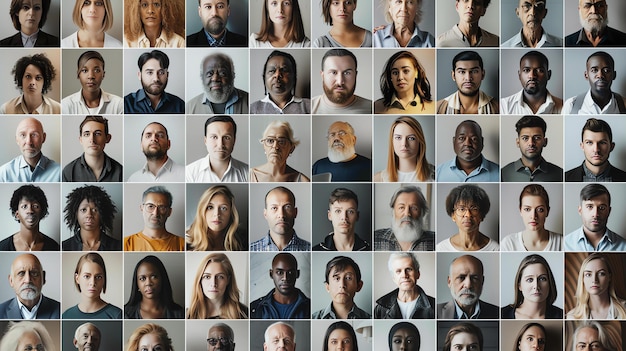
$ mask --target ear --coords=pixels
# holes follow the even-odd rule
[[[111,140],[112,136],[111,134],[107,134],[106,141],[106,143],[109,143]]]
[[[329,221],[332,221],[330,208],[327,212],[327,216]]]
[[[453,81],[456,81],[454,73],[454,70],[452,70],[451,73],[451,77]]]
[[[582,208],[579,204],[578,209],[578,214],[582,216]]]
[[[325,282],[324,284],[327,292],[331,292],[329,290],[329,283],[327,283]]]
[[[516,139],[516,145],[519,149],[520,146],[519,141],[519,137],[516,137],[515,141]]]
[[[519,9],[517,6],[515,9],[515,13],[518,18],[520,18]]]
[[[547,80],[550,80],[552,72],[553,71],[549,70],[547,72]]]
[[[611,152],[614,150],[615,144],[614,142],[611,142],[611,146],[610,151]]]
[[[583,142],[581,141],[579,145],[582,150],[584,150]]]
[[[584,77],[586,81],[587,80],[589,79],[587,71],[585,69],[584,73]]]
[[[45,141],[46,139],[46,135],[47,136],[45,132],[43,134],[42,141],[42,145]]]
[[[548,138],[546,138],[548,137],[544,138],[543,147],[546,147],[548,144]]]
[[[267,218],[267,211],[265,208],[263,211],[263,215],[266,220]]]
[[[357,284],[357,287],[356,292],[360,292],[363,286],[363,281],[359,281]]]
[[[274,279],[273,278],[273,273],[271,268],[269,271],[269,274],[270,278]]]
[[[43,286],[46,282],[46,271],[42,271],[42,284]]]
[[[451,287],[451,280],[449,275],[447,278],[447,283],[448,287]]]
[[[138,71],[137,76],[140,82],[141,82],[141,71],[142,70]]]
[[[79,284],[79,277],[78,273],[75,273],[75,278],[74,276],[75,280],[75,283],[78,284]]]

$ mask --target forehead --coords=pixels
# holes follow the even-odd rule
[[[356,64],[352,57],[348,56],[328,56],[324,62],[324,70],[329,69],[339,69],[341,70],[356,69]]]
[[[201,0],[200,3],[201,6],[207,4],[216,4],[223,3],[228,4],[228,1],[226,0]]]
[[[296,269],[297,267],[297,262],[294,257],[293,257],[289,255],[279,255],[273,260],[272,267],[273,268],[279,268],[285,270]]]
[[[540,337],[545,337],[545,335],[542,329],[536,326],[531,326],[525,331],[523,335],[534,335]]]
[[[537,205],[541,206],[541,205],[545,206],[546,201],[545,200],[542,196],[529,194],[525,193],[522,197],[522,205]]]
[[[82,132],[89,131],[95,131],[97,130],[104,131],[105,127],[105,126],[103,123],[95,121],[89,121],[85,123],[82,128]]]
[[[278,56],[274,56],[268,59],[267,64],[268,66],[273,65],[285,65],[290,67],[291,69],[291,61],[287,58],[283,56],[279,56],[278,54]]]
[[[204,271],[205,272],[211,272],[220,273],[225,271],[222,264],[223,263],[212,261],[208,263],[207,264]]]
[[[158,59],[152,58],[148,60],[147,60],[142,67],[142,70],[149,70],[162,69],[161,64]]]
[[[605,132],[595,132],[588,129],[585,129],[583,133],[583,140],[609,140],[608,134]]]
[[[532,274],[544,274],[548,273],[546,268],[543,264],[539,263],[534,263],[525,267],[522,272],[522,276]]]
[[[149,333],[142,336],[139,342],[140,345],[155,344],[160,343],[161,341],[158,335],[153,333]]]
[[[155,265],[149,262],[142,262],[138,268],[138,271],[142,270],[145,271],[156,271],[157,269]]]
[[[25,70],[24,74],[28,73],[32,75],[33,74],[37,75],[41,75],[42,73],[42,72],[39,67],[35,66],[37,65],[29,64],[25,69]]]
[[[347,123],[341,122],[336,122],[332,124],[331,125],[328,130],[330,132],[335,132],[340,131],[342,130],[346,132],[350,132],[351,128],[349,127]]]
[[[534,4],[541,3],[545,4],[547,2],[543,0],[519,0],[519,5],[526,3]]]
[[[409,267],[409,266],[415,268],[413,265],[413,261],[408,257],[398,257],[400,258],[395,258],[391,263],[392,268]]]
[[[452,273],[455,274],[463,273],[482,274],[482,271],[480,265],[476,260],[469,258],[459,258],[452,264],[451,269]]]
[[[158,205],[159,204],[164,204],[168,202],[168,198],[165,194],[157,193],[153,193],[155,192],[151,193],[148,193],[145,198],[145,202],[151,202]]]
[[[588,203],[590,202],[604,204],[609,204],[609,198],[607,194],[602,194],[597,196],[596,196],[586,200],[583,200],[582,203]]]
[[[271,328],[268,332],[268,334],[272,337],[284,336],[289,337],[293,339],[294,334],[292,330],[288,326],[280,324],[281,325],[276,325]],[[286,334],[288,335],[283,335]]]
[[[404,57],[399,59],[398,59],[393,63],[392,67],[396,68],[401,67],[409,66],[410,67],[415,67],[415,66],[412,60],[408,58]]]
[[[339,201],[339,200],[334,202],[329,206],[332,208],[338,207],[345,208],[356,208],[358,207],[356,203],[353,199],[346,199],[348,200],[343,200]]]
[[[598,331],[594,328],[585,327],[585,328],[580,329],[577,334],[576,342],[583,341],[595,341],[597,340],[599,336]]]
[[[86,260],[85,260],[81,266],[79,270],[79,272],[90,272],[101,273],[103,272],[103,268],[97,263],[92,261]]]
[[[206,128],[207,134],[212,133],[221,132],[225,133],[232,134],[234,130],[234,126],[229,122],[217,121],[218,122],[213,122],[207,125],[207,130]]]
[[[100,335],[100,333],[99,329],[92,325],[88,324],[80,327],[78,331],[78,334],[82,334],[89,333]]]
[[[520,61],[520,67],[540,67],[547,68],[548,66],[547,62],[544,62],[543,60],[536,56],[527,56]],[[520,1],[526,2],[528,2],[524,0]]]
[[[87,60],[82,62],[82,65],[85,66],[92,66],[90,67],[96,66],[100,66],[104,65],[104,62],[97,58],[91,58]]]
[[[592,56],[588,59],[586,64],[587,68],[596,67],[607,67],[614,68],[611,64],[609,59],[603,56]]]
[[[480,64],[479,61],[475,60],[458,60],[455,65],[455,69],[465,69],[480,68]]]
[[[228,60],[224,57],[220,55],[214,55],[207,58],[206,58],[204,62],[204,66],[205,70],[212,68],[223,68],[230,69],[230,66]]]
[[[289,135],[285,126],[273,126],[269,128],[268,128],[265,134],[265,136],[278,136],[285,137]]]
[[[464,332],[463,332],[456,334],[452,339],[452,344],[463,344],[478,343],[478,338],[476,335]]]
[[[267,196],[266,204],[267,203],[274,203],[283,202],[294,203],[295,199],[292,198],[290,194],[286,192],[281,189],[273,189]]]
[[[400,204],[414,204],[418,203],[418,197],[416,193],[412,192],[406,192],[398,195],[394,204],[394,206]]]
[[[597,270],[602,269],[606,269],[608,268],[605,263],[604,260],[600,259],[593,259],[586,264],[584,268],[585,270],[589,270],[592,268],[596,269]]]
[[[333,276],[332,275],[341,273],[346,274],[350,273],[352,274],[356,274],[356,272],[354,268],[349,264],[345,264],[343,268],[344,269],[339,270],[338,266],[334,266],[330,269],[329,274],[329,275]]]
[[[525,127],[520,129],[519,135],[544,135],[543,131],[541,127]]]
[[[32,118],[28,118],[20,122],[17,127],[17,132],[26,131],[38,131],[42,132],[43,128],[41,124],[38,120]]]
[[[230,336],[227,329],[223,327],[219,326],[215,326],[210,328],[208,333],[209,337],[219,337]]]
[[[161,125],[157,123],[152,123],[150,124],[144,128],[143,133],[147,133],[146,132],[150,133],[154,133],[161,132],[166,133],[166,132],[165,128]]]
[[[41,269],[41,266],[38,260],[38,259],[33,256],[29,255],[22,255],[20,256],[19,256],[14,260],[12,265],[12,269],[15,270],[26,268],[33,269],[31,268]]]
[[[468,135],[479,135],[480,137],[481,133],[479,127],[474,123],[468,122],[464,122],[459,125],[456,130],[455,133],[457,135],[463,134]]]

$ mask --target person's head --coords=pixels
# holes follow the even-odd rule
[[[490,0],[456,0],[455,7],[459,17],[459,23],[464,23],[477,25],[481,17],[485,15],[488,5],[489,7]]]
[[[327,135],[328,147],[328,157],[330,161],[335,163],[344,162],[353,158],[356,153],[355,148],[357,138],[351,125],[348,122],[338,121],[333,123],[332,123],[328,129]]]
[[[260,29],[255,38],[260,41],[269,41],[271,37],[279,34],[276,31],[276,27],[285,28],[284,39],[298,43],[303,41],[306,37],[300,8],[298,0],[262,0],[262,16]]]
[[[110,0],[87,0],[89,1],[81,0],[76,0],[72,14],[72,19],[74,23],[80,29],[100,30],[105,32],[113,26],[113,9]]]
[[[208,330],[207,339],[208,347],[207,351],[235,351],[234,333],[233,329],[228,325],[224,323],[216,323]]]
[[[606,0],[590,1],[592,0],[579,0],[578,6],[580,23],[584,30],[590,35],[597,37],[604,31],[608,24],[608,5]]]
[[[117,209],[110,196],[102,187],[93,185],[86,185],[74,189],[66,197],[66,202],[64,220],[71,232],[74,233],[82,229],[89,231],[99,229],[101,233],[111,233],[113,229],[113,222]]]
[[[392,216],[391,227],[397,240],[401,242],[413,242],[421,238],[423,231],[423,219],[428,212],[429,208],[425,198],[420,188],[412,185],[404,185],[394,191],[390,201],[390,206],[392,210]]]
[[[578,212],[582,219],[582,223],[583,231],[593,233],[600,235],[603,235],[607,228],[608,217],[609,217],[611,210],[611,194],[605,186],[600,184],[595,183],[593,184],[589,184],[582,188],[580,192],[580,204],[578,208]]]
[[[518,333],[516,338],[516,342],[513,346],[512,351],[544,351],[546,344],[546,338],[547,334],[546,330],[544,326],[538,323],[528,323],[523,326]]]
[[[224,103],[228,100],[235,89],[234,85],[235,79],[235,73],[234,64],[231,57],[223,53],[215,53],[207,56],[201,61],[200,75],[205,93],[210,102],[218,104]]]
[[[523,159],[530,161],[536,161],[541,159],[543,147],[547,146],[548,140],[545,136],[547,125],[544,119],[538,116],[532,115],[525,115],[518,120],[515,125],[516,131],[518,135],[516,139],[516,144],[520,151]]]
[[[324,94],[331,103],[341,106],[346,106],[354,100],[354,93],[356,88],[357,68],[357,58],[350,50],[336,48],[328,50],[323,56],[321,66],[321,75]]]
[[[584,153],[585,163],[589,169],[592,165],[594,167],[603,167],[609,163],[609,157],[615,146],[615,144],[612,140],[612,131],[610,125],[604,120],[593,118],[589,118],[586,122],[582,129],[580,146]]]
[[[11,273],[8,278],[10,286],[12,287],[19,301],[25,305],[31,307],[38,303],[42,292],[42,288],[45,283],[45,273],[39,260],[34,254],[21,254],[14,259],[11,265]]]
[[[325,286],[327,291],[331,296],[332,304],[346,305],[350,306],[353,302],[354,296],[362,289],[363,283],[361,276],[361,271],[358,265],[352,258],[344,256],[336,256],[326,264],[325,277]]]
[[[466,162],[473,162],[482,157],[482,152],[484,145],[484,139],[480,125],[476,121],[470,120],[465,120],[456,127],[455,134],[453,138],[453,148],[456,155],[457,159]]]
[[[277,95],[281,95],[294,96],[297,79],[297,68],[295,59],[291,54],[282,51],[274,50],[269,55],[264,65],[263,72],[263,79],[265,91],[265,94],[269,94],[271,98]]]
[[[357,7],[357,0],[321,0],[322,15],[325,23],[331,26],[335,23],[340,23],[345,25],[349,25],[354,23],[353,14]]]
[[[8,351],[38,350],[47,351],[56,351],[54,341],[42,323],[33,321],[22,321],[20,322],[9,322],[7,329],[0,343],[0,349]]]
[[[146,94],[153,96],[161,96],[165,90],[168,83],[169,73],[168,69],[170,61],[168,56],[163,52],[159,50],[153,50],[151,51],[142,53],[138,59],[138,68],[139,66],[138,78]]]
[[[38,228],[41,220],[49,214],[47,197],[44,192],[40,187],[30,184],[21,186],[13,192],[10,202],[11,213],[15,220],[23,227],[31,229],[32,228]]]
[[[148,255],[137,262],[135,266],[133,274],[131,278],[131,293],[126,306],[133,307],[139,306],[143,299],[155,301],[159,306],[167,308],[174,303],[173,297],[172,286],[166,269],[162,261],[157,257],[152,255]]]
[[[263,147],[268,163],[279,164],[286,164],[288,158],[299,144],[301,142],[294,137],[294,132],[289,122],[285,121],[275,120],[268,124],[263,133],[263,137],[259,140]]]
[[[544,303],[547,308],[555,302],[557,297],[557,291],[555,279],[551,269],[545,258],[537,254],[533,254],[526,257],[521,261],[516,274],[514,283],[515,299],[513,306],[516,308],[520,306],[526,301],[533,303]]]
[[[89,50],[80,55],[77,62],[77,76],[84,92],[95,93],[99,93],[102,82],[105,77],[105,61],[101,54],[97,51]],[[93,5],[97,1],[92,1]],[[78,2],[82,3],[84,1],[78,1]]]
[[[394,96],[399,96],[407,93],[412,94],[415,98],[419,97],[423,104],[424,101],[432,101],[431,87],[425,70],[413,53],[406,51],[400,51],[393,54],[386,62],[382,73],[380,77],[380,87],[383,97],[385,106],[389,106]]]
[[[15,140],[20,149],[22,155],[26,161],[31,161],[34,163],[38,162],[41,155],[42,146],[46,139],[46,134],[43,129],[43,126],[39,120],[28,116],[19,123],[16,129]]]
[[[518,72],[518,76],[523,89],[527,95],[544,97],[548,94],[547,84],[551,77],[551,70],[549,70],[549,62],[547,57],[542,52],[532,50],[528,52],[521,57],[520,62],[520,66]],[[533,0],[519,0],[527,4]]]
[[[589,308],[588,304],[591,296],[604,298],[608,297],[616,299],[615,286],[612,269],[607,257],[599,253],[592,253],[584,259],[580,267],[577,283],[576,292],[577,303],[587,306]]]
[[[230,9],[229,0],[198,0],[198,13],[203,25],[204,30],[214,37],[220,37],[225,31],[230,13]]]
[[[547,192],[544,187],[539,184],[527,184],[520,193],[519,202],[519,210],[526,229],[532,231],[540,231],[544,229],[545,222],[550,210],[549,197]]]
[[[356,224],[359,218],[358,203],[358,196],[352,190],[345,188],[336,188],[330,193],[329,202],[328,219],[332,222],[333,228],[333,232],[337,235],[354,235]]]
[[[465,96],[476,96],[479,92],[482,81],[485,76],[485,72],[483,68],[483,61],[481,56],[475,51],[462,51],[453,58],[452,65],[452,78],[456,83],[459,93]],[[474,1],[472,0],[458,0],[457,4],[461,1]]]
[[[236,238],[236,234],[239,226],[239,214],[236,207],[234,195],[228,187],[223,185],[214,185],[205,190],[198,202],[195,218],[188,232],[188,242],[194,250],[203,251],[216,247],[220,247],[222,243],[215,242],[215,238],[221,238],[224,233],[224,240],[223,245],[226,250],[236,250],[240,248]]]
[[[586,64],[586,69],[584,73],[584,77],[589,83],[592,96],[607,97],[612,96],[611,86],[616,77],[615,64],[614,60],[610,54],[602,51],[592,53],[587,59]],[[601,3],[605,2],[602,0],[595,3],[597,7]]]
[[[101,293],[106,293],[107,277],[105,262],[101,255],[95,252],[91,252],[81,256],[78,261],[75,269],[74,284],[77,290],[86,297],[94,299],[99,298]]]
[[[420,266],[416,256],[410,252],[400,252],[396,253],[392,253],[389,257],[388,262],[388,269],[392,277],[392,279],[400,291],[399,294],[403,292],[410,292],[415,290],[420,274]]]
[[[20,58],[15,64],[11,73],[13,77],[15,85],[25,94],[29,94],[38,95],[45,94],[50,90],[52,83],[56,76],[56,71],[52,63],[45,53],[39,53],[31,56],[25,56]]]
[[[102,338],[101,332],[95,324],[88,322],[78,326],[75,331],[73,341],[73,345],[80,351],[99,351],[100,345]]]
[[[296,335],[294,327],[287,323],[279,321],[272,324],[265,329],[264,338],[263,351],[295,351],[296,347]]]
[[[182,20],[185,16],[185,9],[183,1],[146,0],[138,0],[125,2],[124,13],[124,36],[127,41],[134,41],[148,29],[160,32],[169,38],[175,33],[180,35],[184,35],[184,21]]]
[[[134,330],[129,339],[127,346],[126,351],[158,350],[163,351],[174,351],[171,338],[169,337],[166,329],[158,324],[147,323]]]
[[[474,256],[470,255],[464,255],[454,259],[451,264],[449,274],[447,280],[447,284],[454,299],[459,306],[464,307],[474,306],[478,301],[482,291],[484,280],[484,270],[482,262]]]
[[[44,26],[47,19],[47,16],[50,8],[51,0],[11,0],[10,7],[10,14],[14,28],[19,31],[23,32],[28,35],[31,35]]]
[[[210,159],[218,161],[225,161],[230,160],[236,141],[237,126],[232,117],[225,115],[217,115],[208,118],[205,123],[204,132],[204,142]]]
[[[481,329],[472,323],[462,322],[451,327],[445,337],[443,351],[465,350],[482,351],[483,349],[483,335]]]
[[[355,332],[352,326],[348,323],[344,321],[338,321],[331,324],[327,329],[324,338],[323,347],[323,351],[335,351],[339,350],[346,351],[358,351],[358,345]]]
[[[517,16],[520,20],[524,29],[531,31],[533,31],[541,28],[543,19],[544,19],[548,12],[545,0],[519,0],[518,6],[514,9]]]
[[[394,23],[396,28],[406,26],[410,26],[412,23],[419,24],[422,18],[422,12],[421,8],[422,4],[422,0],[399,1],[391,0],[380,0],[381,5],[384,9],[385,19],[387,23]]]
[[[490,201],[486,191],[476,185],[462,185],[452,189],[446,198],[445,204],[447,213],[457,225],[460,230],[471,232],[478,231],[480,224],[484,219],[490,208]]]
[[[93,116],[86,116],[79,126],[79,139],[85,155],[98,158],[103,157],[106,144],[110,142],[112,136],[109,134],[108,121],[107,119],[101,116]]]
[[[426,142],[424,133],[420,123],[415,118],[408,116],[400,116],[392,124],[389,132],[387,164],[387,173],[391,181],[397,181],[398,177],[398,170],[400,159],[407,160],[414,160],[416,169],[416,175],[418,180],[426,180],[430,178],[430,166],[426,158]]]
[[[300,272],[296,258],[290,253],[280,253],[275,255],[272,261],[272,267],[269,271],[269,276],[273,281],[275,288],[275,293],[285,296],[293,296],[297,294],[296,281],[299,278]]]
[[[418,328],[414,324],[407,322],[400,322],[393,325],[390,330],[388,336],[389,351],[419,351],[421,344],[421,337]]]
[[[292,191],[285,187],[279,186],[268,191],[265,196],[265,204],[263,214],[268,224],[270,232],[277,235],[291,236],[294,231],[293,227],[297,216],[298,210],[296,206],[296,201],[295,196]]]
[[[585,321],[577,327],[572,336],[572,351],[583,350],[612,351],[617,351],[618,349],[614,340],[601,324],[596,321]]]
[[[144,228],[157,229],[165,229],[166,222],[172,212],[173,197],[170,191],[163,186],[152,186],[144,191],[142,197],[142,204],[140,205],[140,209],[143,214],[144,224]]]
[[[151,122],[143,129],[141,137],[141,148],[147,160],[161,160],[167,158],[167,152],[170,148],[171,144],[167,129],[164,125],[158,122]]]

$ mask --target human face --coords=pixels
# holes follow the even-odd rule
[[[148,160],[158,160],[162,159],[166,156],[171,144],[165,129],[162,125],[154,123],[155,124],[149,124],[143,131],[141,142],[142,151]]]
[[[12,287],[20,301],[28,305],[34,305],[38,300],[41,294],[42,287],[45,282],[45,273],[35,256],[28,254],[24,254],[17,257],[13,262],[11,268],[11,274],[9,277],[10,286]],[[32,304],[27,304],[27,302],[35,302]]]
[[[41,339],[37,333],[29,330],[19,337],[17,348],[16,351],[28,350],[45,351],[46,350]]]
[[[204,296],[210,300],[220,302],[224,300],[224,295],[227,287],[230,283],[230,278],[220,262],[209,262],[201,276],[201,285]]]
[[[602,194],[591,199],[582,201],[582,202],[578,209],[578,213],[581,215],[584,229],[587,231],[602,235],[606,230],[607,222],[611,211],[610,202],[607,194]]]
[[[338,271],[336,266],[330,269],[328,281],[325,285],[326,289],[329,293],[333,303],[340,305],[352,304],[355,294],[361,290],[363,283],[362,281],[357,281],[357,277],[353,267],[347,264],[343,271]]]
[[[146,334],[141,337],[139,341],[139,349],[136,351],[159,351],[168,350],[166,344],[163,344],[158,335],[153,333],[149,333],[151,334]]]
[[[608,268],[603,260],[599,259],[595,259],[588,262],[583,271],[583,281],[585,289],[590,295],[608,295],[608,291],[611,278]]]
[[[223,103],[227,101],[234,89],[234,76],[229,63],[226,58],[219,55],[211,55],[204,61],[202,77],[203,81],[204,89],[211,102],[218,103]]]
[[[400,123],[395,126],[393,133],[393,141],[394,153],[401,159],[416,159],[417,156],[420,150],[419,147],[419,143],[415,132],[408,124],[404,123]]]
[[[100,91],[101,84],[105,76],[104,65],[99,59],[89,59],[80,69],[78,73],[78,77],[83,90],[92,93],[96,93]]]
[[[235,347],[234,340],[231,339],[232,337],[224,327],[218,326],[214,326],[209,329],[207,339],[216,339],[216,344],[212,346],[209,342],[208,346],[208,351],[233,351]],[[222,341],[223,340],[226,342],[222,343]]]
[[[613,80],[616,78],[616,72],[608,60],[600,56],[591,56],[586,63],[586,70],[584,74],[586,80],[588,80],[593,95],[606,96],[611,94],[611,88]]]
[[[91,299],[99,298],[104,286],[105,280],[106,279],[102,267],[97,263],[89,261],[84,261],[79,271],[79,273],[75,274],[75,282],[80,286],[81,295]]]
[[[39,28],[39,24],[41,20],[43,13],[43,9],[42,0],[23,0],[22,5],[18,13],[18,18],[20,25],[20,31],[27,35],[31,35],[35,33]]]
[[[285,128],[281,126],[273,126],[267,130],[263,138],[264,140],[275,139],[275,140],[272,146],[267,146],[264,141],[263,145],[267,159],[269,163],[281,165],[286,164],[288,158],[295,148],[289,140],[289,134]],[[281,141],[284,145],[280,145]]]
[[[352,337],[348,331],[344,329],[334,329],[330,334],[328,340],[328,351],[335,351],[339,350],[352,351],[354,348]]]
[[[40,122],[33,118],[27,118],[19,123],[16,132],[16,142],[20,148],[23,157],[28,161],[37,159],[40,157],[42,145],[45,141],[46,137],[46,133],[44,133],[43,128]]]
[[[356,141],[356,136],[352,134],[350,126],[345,123],[341,122],[334,122],[330,127],[327,134],[328,144],[329,149],[340,152],[354,148]]]
[[[101,334],[99,330],[93,325],[88,324],[80,327],[77,333],[79,339],[74,339],[74,346],[80,351],[98,351],[99,349],[101,338]]]
[[[540,28],[543,20],[545,17],[548,11],[545,6],[545,1],[539,0],[520,0],[518,6],[515,11],[522,24],[525,29],[534,30]]]
[[[389,13],[396,27],[409,26],[413,25],[418,9],[418,0],[388,0],[389,4]]]
[[[603,132],[595,132],[588,130],[584,130],[582,137],[582,141],[580,145],[585,155],[585,161],[588,167],[591,166],[600,167],[606,164],[609,160],[610,153],[613,151],[615,144],[609,140],[609,138],[607,134]]]
[[[94,30],[98,30],[102,28],[106,12],[105,7],[104,0],[84,0],[83,5],[81,9],[81,16],[85,27]]]
[[[356,223],[359,218],[359,214],[358,207],[355,201],[350,199],[346,201],[336,201],[329,206],[328,219],[332,222],[334,234],[348,235],[349,236],[354,235]]]
[[[292,13],[293,9],[291,0],[267,0],[267,8],[269,16],[270,21],[274,23],[274,25],[281,26],[286,26],[291,22],[292,18]]]
[[[151,229],[164,229],[166,222],[172,211],[167,198],[164,194],[156,193],[148,193],[145,198],[144,203],[140,207],[143,214],[144,226]],[[154,208],[151,212],[148,208],[148,204],[154,205]]]
[[[401,328],[396,331],[392,337],[392,341],[391,351],[419,351],[419,346],[417,335],[413,334],[413,330]]]
[[[278,324],[272,327],[267,331],[268,335],[268,341],[264,343],[264,351],[295,351],[296,347],[295,340],[295,336],[290,328],[285,325]]]
[[[227,24],[228,18],[230,14],[230,7],[227,0],[201,0],[198,8],[198,12],[201,20],[206,31],[213,36],[217,37],[221,36],[225,29]]]
[[[353,24],[353,13],[356,9],[357,5],[355,0],[335,0],[330,3],[330,15],[333,24],[341,23],[346,24]]]
[[[206,129],[206,134],[204,141],[210,159],[222,161],[229,160],[233,151],[236,139],[233,125],[228,122],[213,122],[208,125]]]
[[[519,342],[518,347],[519,351],[543,351],[545,347],[546,340],[545,339],[545,335],[542,329],[536,326],[532,326],[523,333]]]
[[[585,350],[594,351],[604,351],[605,349],[600,340],[598,331],[594,328],[588,327],[584,327],[579,330],[576,336],[575,345],[575,349],[578,351],[587,351]]]
[[[462,202],[457,202],[454,207],[455,211],[453,212],[452,217],[453,220],[456,224],[459,230],[468,233],[475,233],[479,232],[479,226],[483,219],[481,218],[480,209],[476,203],[470,202],[466,203]],[[466,210],[461,214],[457,214],[456,211],[459,208],[463,208]],[[478,210],[472,210],[472,208],[476,208]]]
[[[521,61],[520,68],[518,72],[519,79],[526,94],[544,96],[547,92],[547,83],[551,76],[551,70],[548,70],[547,66],[543,65],[538,57],[530,56],[525,58]]]
[[[294,88],[295,80],[295,72],[290,62],[286,57],[280,56],[274,56],[267,61],[265,76],[265,87],[270,96],[279,95],[291,95]]]
[[[270,276],[274,283],[277,292],[282,295],[287,296],[297,293],[295,285],[299,275],[299,271],[297,268],[297,262],[291,257],[282,255],[275,258],[273,262],[272,268],[270,271]]]
[[[471,24],[478,23],[480,19],[486,12],[486,7],[483,5],[484,1],[482,0],[457,0],[455,6],[457,12],[459,16],[460,23],[466,23]]]
[[[38,202],[29,200],[25,198],[23,198],[19,201],[17,210],[15,214],[16,218],[22,226],[28,229],[33,229],[38,228],[40,221],[42,217],[42,210],[41,206]]]
[[[349,56],[331,56],[326,58],[323,71],[321,73],[324,93],[330,102],[341,106],[345,106],[352,102],[354,98],[354,92],[356,88],[356,80],[357,74],[356,65],[353,59]]]
[[[608,23],[608,6],[605,0],[579,0],[579,4],[578,6],[580,23],[584,29],[592,34],[596,35],[606,27]]]
[[[391,70],[391,79],[396,95],[400,95],[409,94],[410,96],[414,96],[414,89],[415,81],[418,77],[418,73],[411,60],[407,58],[401,58],[393,63]]]
[[[79,205],[77,212],[77,219],[79,226],[81,230],[90,231],[95,231],[99,230],[100,226],[101,219],[98,207],[97,207],[96,203],[90,201],[84,198]]]
[[[291,235],[293,232],[293,228],[297,214],[297,208],[295,205],[295,199],[290,198],[289,194],[277,189],[275,189],[267,195],[264,212],[264,216],[268,224],[270,232],[276,235]]]
[[[451,350],[458,351],[481,351],[480,348],[479,340],[477,336],[469,333],[462,332],[457,334],[452,338],[451,343]]]
[[[395,259],[391,264],[392,276],[393,281],[397,285],[401,292],[404,291],[412,291],[415,289],[416,283],[420,276],[420,272],[416,270],[411,259],[407,257]]]
[[[162,284],[162,277],[158,269],[153,264],[149,263],[142,263],[137,270],[137,276],[136,278],[138,286],[143,298],[148,299],[154,299],[158,300],[160,296],[161,292]]]
[[[453,141],[453,149],[458,158],[466,162],[472,162],[480,157],[483,149],[483,142],[484,140],[480,128],[474,123],[467,122],[461,124],[457,127]]]
[[[542,197],[531,195],[525,195],[522,199],[520,210],[520,214],[524,223],[526,230],[531,231],[540,231],[544,229],[545,221],[549,213],[549,208]]]
[[[475,96],[478,94],[481,83],[485,75],[485,71],[480,68],[479,61],[469,60],[471,61],[457,61],[455,69],[452,73],[452,78],[456,83],[459,93],[466,96]]]
[[[482,270],[480,264],[476,259],[467,256],[463,256],[456,259],[450,267],[450,274],[448,277],[448,286],[450,289],[452,295],[458,304],[462,307],[466,307],[473,306],[478,300],[481,294],[484,281],[483,271]]]
[[[163,93],[167,85],[168,81],[169,73],[167,69],[161,67],[160,62],[156,59],[152,58],[145,62],[139,74],[142,86],[146,93],[150,95],[159,96]]]
[[[144,28],[160,28],[162,24],[162,4],[161,0],[140,0],[140,17],[143,24]]]
[[[104,152],[104,148],[111,138],[111,134],[105,134],[105,127],[103,123],[93,121],[89,121],[83,125],[83,126],[79,140],[83,148],[85,155],[93,157],[100,157]]]
[[[550,292],[550,287],[549,276],[546,268],[543,264],[537,263],[535,264],[531,264],[524,268],[521,274],[521,279],[518,283],[518,290],[521,291],[525,301],[536,303],[544,303],[546,300]]]
[[[229,198],[222,194],[216,194],[210,199],[205,212],[205,219],[208,224],[208,229],[213,233],[221,233],[229,226],[232,214],[231,209],[231,203]]]
[[[413,220],[422,218],[420,207],[418,202],[418,198],[417,194],[413,193],[406,192],[398,195],[394,204],[393,211],[393,216],[396,221],[401,221],[400,227],[411,224]]]
[[[523,158],[528,161],[533,161],[538,160],[541,158],[543,147],[547,146],[547,139],[545,136],[541,127],[528,127],[520,129],[519,135],[516,139],[516,143],[518,148],[520,148],[521,154]]]
[[[45,81],[44,77],[41,71],[37,66],[31,64],[26,67],[22,80],[22,89],[24,94],[30,96],[41,96],[43,92],[43,88]]]

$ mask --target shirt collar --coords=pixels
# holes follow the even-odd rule
[[[223,46],[227,44],[225,39],[228,31],[225,27],[225,29],[222,36],[218,39],[216,39],[212,36],[203,28],[203,31],[206,37],[210,47],[219,47]]]
[[[160,47],[171,47],[170,45],[167,37],[165,31],[162,30],[159,36],[155,41],[155,45],[154,46],[155,48]],[[140,43],[139,47],[145,47],[149,48],[150,46],[150,42],[146,35],[144,31],[142,31],[141,34],[138,39],[138,43]]]
[[[29,36],[24,33],[20,31],[22,42],[24,47],[34,47],[35,44],[39,34],[40,30],[38,29],[36,32]]]
[[[601,242],[607,240],[611,243],[615,243],[616,242],[615,233],[608,229],[608,227],[607,227],[600,241]],[[577,242],[583,241],[591,246],[591,244],[585,235],[583,227],[581,227],[580,226],[578,235]],[[600,244],[598,244],[598,247],[600,247]]]
[[[474,312],[471,316],[467,316],[467,315],[461,308],[456,301],[457,300],[453,300],[455,305],[456,314],[458,317],[458,319],[477,319],[480,313],[480,301],[477,301],[474,308]]]
[[[269,94],[268,94],[260,101],[271,104],[273,106],[277,109],[282,111],[283,110],[292,103],[301,103],[303,98],[297,97],[294,95],[292,97],[287,103],[284,108],[280,108],[274,103]]]
[[[27,307],[16,297],[17,302],[21,313],[25,320],[26,319],[36,319],[37,313],[39,308],[42,301],[43,295],[41,294],[40,293],[39,300],[35,306],[29,311]],[[30,316],[32,318],[27,318]]]

